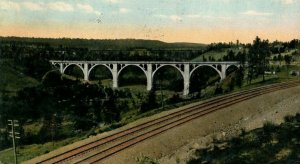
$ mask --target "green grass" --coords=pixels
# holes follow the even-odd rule
[[[18,161],[20,162],[28,160],[40,155],[44,154],[63,146],[73,143],[82,139],[84,138],[77,137],[73,137],[73,138],[66,139],[61,141],[51,142],[50,142],[43,144],[36,144],[23,146],[19,146],[17,147],[17,151]],[[13,163],[14,160],[13,151],[12,149],[5,149],[7,150],[0,151],[0,164],[1,162],[4,164],[9,164]]]
[[[0,59],[0,76],[1,74],[0,83],[0,89],[2,92],[6,92],[13,95],[19,90],[26,87],[30,87],[38,85],[39,83],[37,80],[31,77],[24,74],[23,72],[23,68],[16,66],[12,60],[8,59]]]
[[[207,60],[209,60],[209,57],[211,57],[215,58],[216,62],[219,59],[223,59],[223,56],[227,55],[227,51],[229,50],[233,50],[234,53],[236,53],[240,50],[236,48],[227,48],[225,49],[221,50],[223,51],[215,51],[215,50],[207,52],[195,58],[190,61],[195,61],[202,62],[203,60],[203,55],[204,55]]]
[[[7,150],[0,151],[0,163],[7,164],[9,164],[13,163],[14,159],[13,153],[13,149],[5,149]]]
[[[286,52],[281,53],[282,56],[291,55],[296,51],[298,50],[294,49]],[[271,57],[277,56],[280,54],[278,53],[274,54],[272,54]]]

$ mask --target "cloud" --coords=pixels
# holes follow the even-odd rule
[[[281,0],[282,3],[288,5],[295,3],[295,0]]]
[[[63,12],[69,12],[74,11],[74,9],[72,5],[64,2],[50,2],[52,3],[48,3],[48,7],[49,9]]]
[[[178,22],[182,21],[182,17],[181,17],[177,15],[171,15],[170,18],[172,21]]]
[[[125,8],[120,8],[119,11],[121,13],[129,13],[131,11],[129,9]]]
[[[40,11],[45,9],[45,8],[44,4],[40,3],[27,2],[23,2],[22,5],[27,9],[33,11]]]
[[[117,4],[115,3],[120,3],[122,1],[120,0],[105,0],[105,2],[110,3]]]
[[[260,12],[253,10],[249,10],[247,11],[246,11],[242,13],[241,14],[249,16],[272,16],[273,14],[274,13],[264,12]]]
[[[227,21],[232,19],[231,17],[221,16],[214,16],[199,14],[188,14],[190,15],[186,15],[185,17],[191,19],[198,19],[213,20],[225,20]]]
[[[97,15],[101,15],[102,14],[98,11],[94,10],[95,9],[91,6],[87,4],[78,4],[76,5],[78,9],[82,10],[87,13],[93,13]]]
[[[39,11],[52,10],[64,12],[73,12],[75,9],[75,7],[80,10],[87,13],[92,14],[100,15],[102,14],[91,6],[92,5],[79,3],[73,6],[72,4],[61,1],[45,3],[37,2],[29,2],[31,1],[23,2],[15,2],[4,0],[5,1],[0,0],[0,9],[9,10],[14,10],[18,11],[22,9],[25,9],[33,11]],[[127,9],[122,9],[121,12],[129,12],[129,10]]]
[[[186,16],[189,18],[202,18],[204,16],[197,14],[191,14]]]
[[[162,18],[169,19],[175,22],[181,22],[182,21],[182,17],[181,17],[177,15],[164,15],[160,14],[162,15],[155,15],[158,17]]]
[[[19,4],[15,2],[9,1],[3,0],[5,1],[0,1],[0,9],[7,10],[12,10],[19,11],[21,7],[20,6]]]

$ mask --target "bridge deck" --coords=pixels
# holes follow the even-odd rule
[[[77,61],[59,60],[50,60],[50,62],[59,63],[80,63],[97,64],[209,64],[213,65],[218,64],[239,64],[240,62],[235,61],[217,62],[210,62],[212,61],[207,62],[203,62],[187,61],[179,62],[181,61]]]

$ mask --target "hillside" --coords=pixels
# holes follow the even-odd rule
[[[115,162],[122,163],[140,163],[137,161],[144,161],[148,159],[158,163],[186,163],[194,154],[197,149],[204,148],[212,146],[212,141],[216,141],[218,139],[228,139],[239,134],[243,130],[249,131],[253,129],[260,128],[267,121],[275,123],[281,123],[286,115],[295,115],[299,110],[299,103],[300,93],[299,95],[300,86],[288,89],[279,91],[254,98],[246,101],[223,109],[195,120],[157,136],[122,152],[115,156],[106,160],[105,163],[111,163]],[[150,118],[157,118],[159,114],[161,116],[167,113],[161,113]]]
[[[40,83],[38,81],[38,80],[24,74],[23,72],[23,68],[14,64],[12,60],[8,59],[0,59],[0,76],[1,74],[0,83],[0,87],[1,93],[4,93],[15,94],[15,92],[25,87],[35,86]]]
[[[191,60],[192,61],[202,62],[203,61],[203,57],[207,59],[213,58],[218,61],[219,59],[222,60],[223,60],[223,56],[227,55],[227,52],[230,50],[232,50],[235,54],[242,50],[240,50],[237,48],[224,48],[224,49],[217,51],[218,50],[213,50],[206,52],[203,54]]]
[[[156,40],[131,39],[114,39],[116,40],[108,39],[101,40],[99,39],[86,39],[72,38],[74,39],[68,38],[60,38],[56,39],[50,38],[37,38],[15,37],[0,37],[0,43],[11,42],[21,42],[24,44],[30,45],[43,44],[49,44],[50,46],[57,47],[63,46],[70,47],[82,48],[97,49],[109,49],[113,50],[118,49],[133,49],[137,48],[156,49],[201,49],[205,47],[206,45],[205,44],[191,43],[168,43]]]
[[[255,163],[297,163],[300,159],[299,155],[300,151],[299,147],[300,143],[300,138],[299,134],[300,130],[299,126],[300,124],[300,113],[297,113],[296,116],[286,116],[284,119],[284,123],[277,125],[270,122],[266,122],[263,127],[248,132],[244,132],[237,137],[233,138],[229,140],[221,141],[214,141],[215,148],[204,149],[200,149],[196,151],[196,158],[188,162],[191,164],[195,163],[242,163],[246,162]],[[260,149],[256,148],[260,147]]]

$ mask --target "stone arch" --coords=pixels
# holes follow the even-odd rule
[[[207,66],[213,68],[219,75],[221,79],[223,78],[222,75],[221,71],[219,70],[215,67],[211,65],[205,64],[201,65],[199,65],[193,68],[190,72],[190,77],[191,77],[193,72],[199,68],[205,66]]]
[[[157,71],[161,68],[166,66],[170,66],[175,68],[179,71],[182,76],[183,80],[184,78],[184,72],[174,64],[163,64],[159,66],[153,71],[152,76],[153,80],[154,78],[154,76]]]
[[[162,64],[157,66],[153,65],[154,69],[151,76],[153,80],[153,85],[155,85],[156,78],[157,74],[156,76],[157,71],[158,71],[162,68],[170,67],[171,69],[175,70],[176,74],[180,73],[179,74],[181,75],[178,75],[179,79],[176,79],[172,78],[171,81],[175,82],[177,82],[172,84],[174,85],[175,84],[175,86],[178,85],[178,87],[174,88],[173,89],[174,92],[180,91],[181,87],[183,90],[184,95],[185,93],[185,81],[186,79],[184,73],[184,65],[182,64]],[[170,79],[168,79],[164,78],[164,80],[170,81]],[[173,87],[171,86],[166,86],[168,87]],[[174,81],[174,80],[178,80],[179,81]],[[172,90],[171,88],[170,89]]]
[[[228,73],[227,75],[228,68],[232,67],[236,67],[238,70],[240,68],[239,65],[237,65],[231,64],[233,65],[227,65],[226,67],[225,74],[227,77]]]
[[[139,85],[141,84],[143,85],[145,84],[147,89],[147,82],[151,77],[148,76],[147,71],[147,65],[139,64],[125,64],[123,65],[121,64],[119,69],[117,73],[117,76],[120,81],[119,80],[120,85],[125,83],[127,82],[122,81],[122,77],[124,77],[121,75],[124,75],[124,68],[125,70],[125,75],[126,73],[126,69],[131,68],[137,69],[136,70],[134,77],[135,76],[137,77],[134,79],[138,79],[142,80],[143,82],[140,83],[139,81],[132,82],[135,84],[135,83]],[[140,74],[141,75],[143,76],[142,79],[140,79]],[[145,77],[145,79],[143,78]],[[145,81],[143,80],[147,80]],[[126,84],[125,85],[126,87]]]
[[[126,64],[125,66],[121,67],[121,68],[118,72],[118,76],[119,76],[122,70],[129,66],[135,66],[141,69],[144,73],[147,79],[147,73],[145,69],[146,68],[144,68],[138,64]]]
[[[111,73],[112,77],[113,75],[113,73],[111,68],[109,68],[111,67],[105,64],[94,64],[96,65],[92,65],[90,69],[89,67],[88,74],[88,79],[89,77],[91,72],[95,67],[99,66],[103,66],[107,68]]]
[[[71,64],[67,64],[64,68],[63,66],[62,73],[63,74],[65,74],[65,72],[70,66],[74,66],[79,68],[80,69],[83,76],[82,78],[84,79],[85,78],[85,74],[83,66],[79,64],[73,63],[69,63]]]
[[[74,65],[80,68],[82,72],[82,73],[84,77],[85,72],[84,74],[84,68],[79,64],[73,63],[71,63],[67,65],[63,68],[62,73],[64,74],[67,68],[70,66]]]

